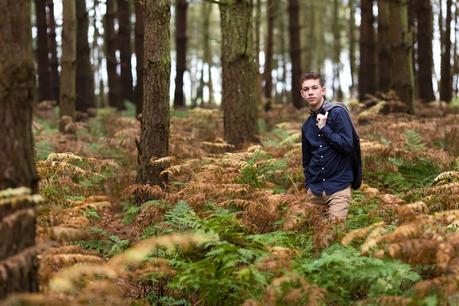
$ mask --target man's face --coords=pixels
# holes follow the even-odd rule
[[[302,82],[301,93],[301,95],[306,102],[307,100],[307,102],[309,106],[312,110],[317,110],[320,106],[323,100],[323,98],[325,94],[325,87],[320,86],[320,80],[318,79],[307,79]]]

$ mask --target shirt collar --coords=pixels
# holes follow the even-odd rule
[[[315,111],[311,110],[310,111],[310,116],[317,116],[322,110],[327,101],[326,102],[325,98],[319,109]]]

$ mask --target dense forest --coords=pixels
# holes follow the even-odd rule
[[[0,303],[4,305],[459,305],[459,2],[455,0],[32,0],[1,0],[0,7],[0,134],[3,140],[0,161]],[[343,102],[358,131],[363,164],[363,184],[353,191],[347,218],[338,222],[328,219],[326,206],[312,205],[304,183],[301,128],[306,119],[314,114],[300,92],[303,72],[320,72],[325,80],[326,100]]]

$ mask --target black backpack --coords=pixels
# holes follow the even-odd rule
[[[341,103],[337,103],[333,102],[325,101],[321,109],[326,112],[330,112],[333,108],[338,107],[345,109],[348,115],[352,125],[353,135],[353,152],[352,156],[353,162],[353,181],[351,184],[351,189],[359,189],[361,185],[362,181],[362,161],[361,157],[360,138],[350,116],[349,112],[345,105]]]

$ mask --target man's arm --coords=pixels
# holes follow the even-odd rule
[[[302,162],[304,170],[304,180],[305,178],[304,185],[307,190],[309,183],[309,179],[308,181],[309,175],[309,166],[311,158],[311,148],[310,144],[306,138],[305,135],[303,128],[301,129],[302,145]]]
[[[352,154],[353,144],[353,140],[352,123],[350,118],[346,110],[340,107],[336,107],[332,110],[335,114],[335,117],[333,121],[333,130],[327,123],[321,130],[326,138],[330,141],[330,145],[336,150],[344,155],[348,155]]]

